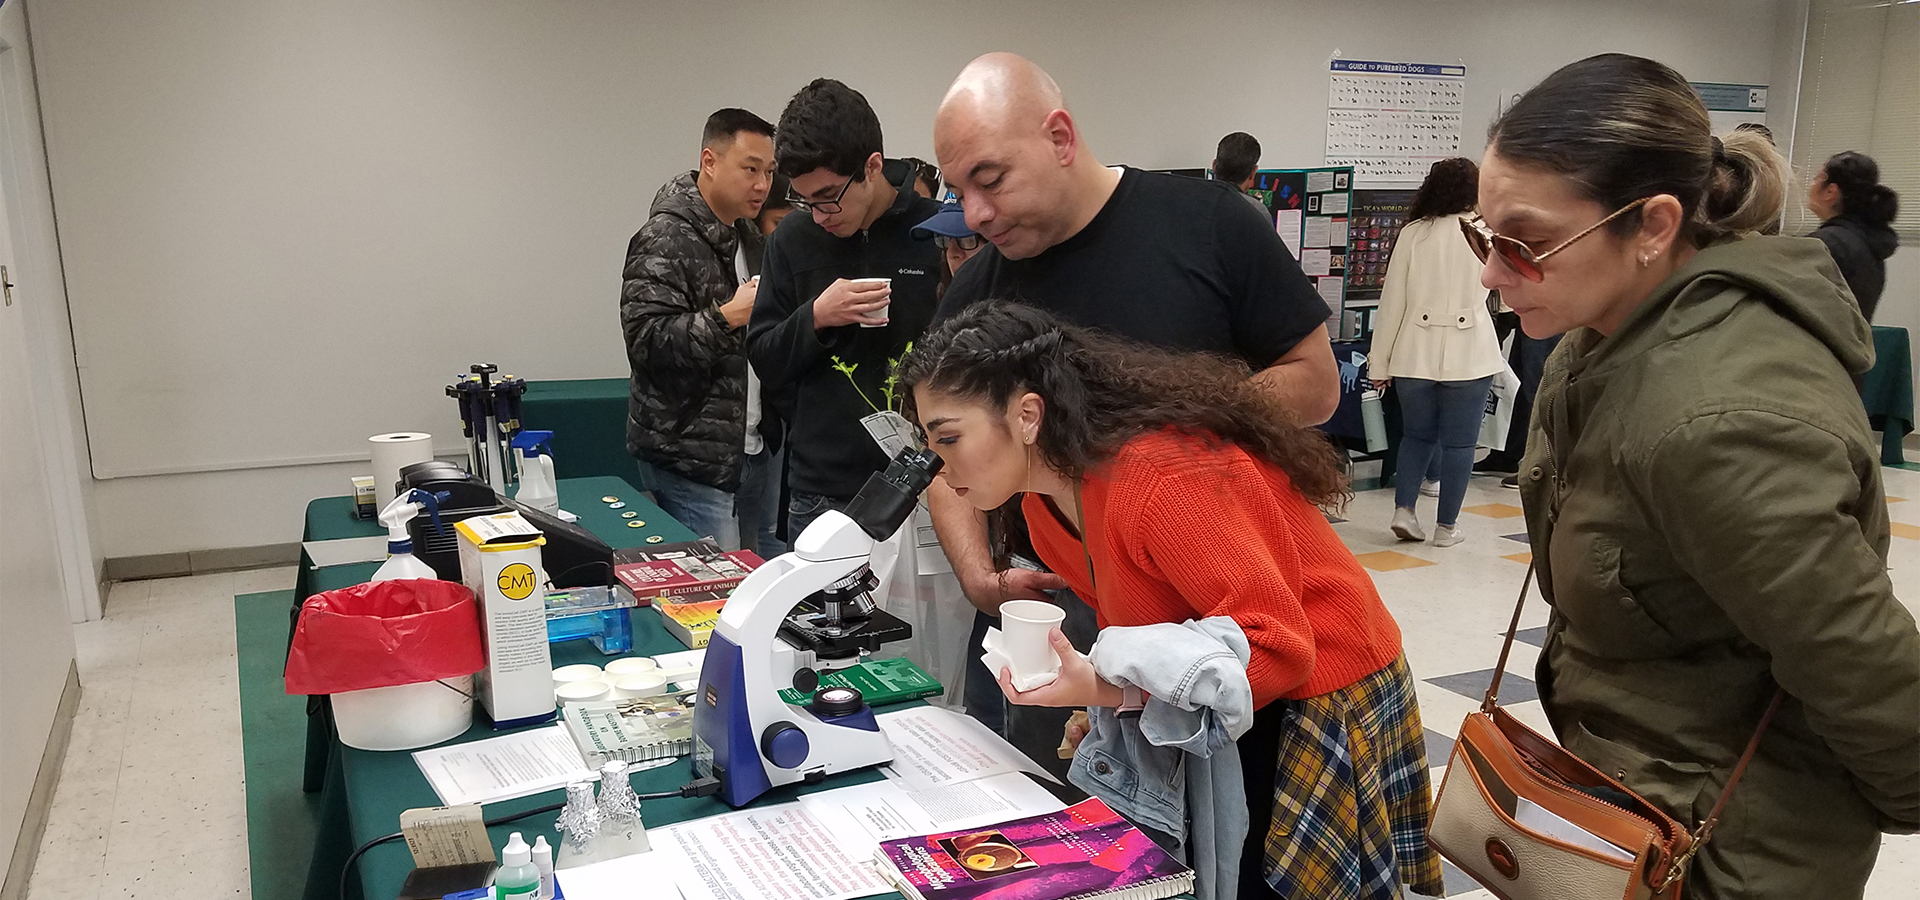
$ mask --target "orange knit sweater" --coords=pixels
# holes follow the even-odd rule
[[[1082,516],[1092,540],[1084,546],[1038,494],[1027,494],[1022,506],[1037,553],[1097,613],[1100,626],[1137,626],[1230,615],[1244,631],[1252,648],[1248,674],[1257,707],[1280,697],[1308,698],[1346,687],[1390,664],[1401,652],[1401,634],[1370,579],[1317,508],[1292,486],[1284,472],[1233,445],[1168,430],[1139,437],[1082,480]]]

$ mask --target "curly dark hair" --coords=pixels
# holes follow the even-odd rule
[[[811,82],[796,93],[782,112],[775,133],[776,168],[780,175],[795,178],[824,167],[840,176],[863,180],[867,160],[874,154],[883,152],[882,130],[877,116],[863,95],[838,80],[822,78]]]
[[[1035,307],[1001,301],[977,303],[931,329],[900,362],[897,373],[902,386],[920,385],[965,398],[985,400],[1000,414],[1017,395],[1031,390],[1045,400],[1046,410],[1036,442],[1043,460],[1054,469],[1077,476],[1113,457],[1130,439],[1168,427],[1212,441],[1226,441],[1279,468],[1311,503],[1329,509],[1340,509],[1352,495],[1335,448],[1320,432],[1295,426],[1289,413],[1249,381],[1251,369],[1242,362],[1212,355],[1174,353],[1073,326]],[[906,415],[916,419],[909,389]]]
[[[1462,213],[1476,207],[1479,167],[1467,158],[1451,158],[1435,162],[1412,200],[1406,218],[1408,223]]]

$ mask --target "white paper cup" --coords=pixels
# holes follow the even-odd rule
[[[612,690],[607,683],[598,679],[588,679],[560,685],[555,691],[556,699],[563,704],[591,702],[605,700],[612,696]]]
[[[1057,672],[1060,665],[1059,657],[1050,645],[1049,632],[1063,623],[1065,611],[1054,604],[1032,600],[1014,600],[1002,604],[1000,610],[1003,651],[1012,664],[1013,673],[1018,676]]]
[[[604,671],[608,677],[617,678],[624,676],[651,673],[656,669],[657,665],[653,659],[642,657],[630,657],[612,660],[606,663]]]
[[[556,688],[566,684],[602,678],[602,670],[599,666],[588,664],[575,664],[561,667],[553,670],[553,679]]]
[[[660,695],[666,692],[666,679],[657,673],[643,673],[622,676],[613,682],[613,695],[618,698],[636,698]]]
[[[873,328],[884,327],[889,321],[888,311],[891,302],[867,313],[867,317],[876,317],[881,320],[878,324],[859,323],[862,328]],[[868,285],[877,284],[890,286],[891,279],[887,277],[876,277],[874,278],[859,278],[850,280],[852,284]]]

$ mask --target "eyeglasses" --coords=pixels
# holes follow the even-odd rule
[[[1497,253],[1503,263],[1528,280],[1538,283],[1544,279],[1542,264],[1547,259],[1611,222],[1645,204],[1650,198],[1641,198],[1618,210],[1548,251],[1536,254],[1523,241],[1494,232],[1479,215],[1461,221],[1462,232],[1478,257],[1484,264],[1491,255]]]
[[[954,244],[964,251],[972,251],[981,247],[985,239],[977,234],[957,237],[950,237],[942,235],[935,235],[934,240],[937,247],[943,250]]]
[[[841,201],[845,196],[854,180],[854,176],[849,176],[847,180],[831,201],[811,201],[797,195],[790,188],[787,197],[788,202],[797,210],[803,212],[809,212],[816,211],[827,214],[836,214],[841,212]]]

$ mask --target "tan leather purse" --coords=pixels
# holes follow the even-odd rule
[[[1464,719],[1439,791],[1427,835],[1430,846],[1503,900],[1678,900],[1689,861],[1710,837],[1731,791],[1741,778],[1785,694],[1778,690],[1709,816],[1692,832],[1656,807],[1496,706],[1497,693],[1533,576],[1531,566],[1481,709]]]

